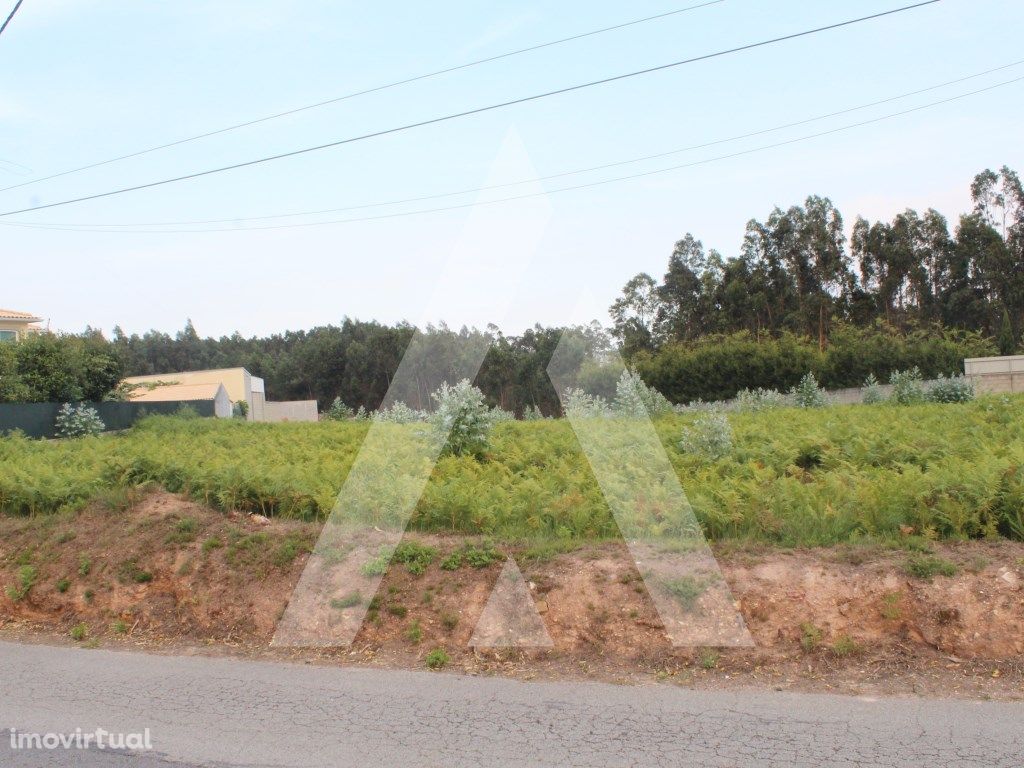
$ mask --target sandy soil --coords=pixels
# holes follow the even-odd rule
[[[320,530],[315,525],[221,513],[164,492],[146,492],[108,509],[97,504],[79,514],[30,519],[0,518],[0,638],[70,643],[73,628],[83,644],[145,648],[159,652],[230,654],[321,663],[422,668],[431,649],[445,648],[450,668],[474,674],[499,674],[527,678],[599,679],[624,682],[657,681],[703,687],[764,686],[783,689],[843,691],[865,695],[919,694],[1024,699],[1024,544],[1004,541],[933,545],[929,554],[865,547],[781,551],[762,547],[715,547],[722,577],[683,597],[683,616],[714,615],[729,594],[753,642],[751,647],[673,647],[646,580],[622,543],[593,544],[545,558],[529,557],[521,549],[498,547],[517,563],[552,647],[533,650],[471,647],[470,641],[506,562],[500,558],[482,568],[440,569],[440,559],[467,544],[463,538],[413,536],[440,553],[421,575],[393,562],[375,595],[360,594],[361,607],[343,605],[344,594],[324,611],[355,611],[362,623],[353,643],[343,648],[297,649],[271,647],[271,641]],[[940,558],[957,566],[953,576],[911,576],[906,561],[914,556]]]

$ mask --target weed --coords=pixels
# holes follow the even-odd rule
[[[446,630],[450,631],[456,628],[459,622],[459,618],[456,614],[446,612],[441,614],[441,621],[442,625]]]
[[[7,592],[8,597],[13,601],[17,602],[25,598],[35,583],[38,577],[38,571],[34,566],[28,565],[24,565],[17,571],[17,580],[15,585],[8,587]]]
[[[900,619],[902,614],[900,606],[901,594],[897,592],[883,594],[880,612],[883,618],[891,621]]]
[[[571,539],[562,538],[558,539],[548,539],[536,542],[524,550],[519,558],[524,562],[540,563],[549,561],[560,555],[576,550],[580,547],[580,541]]]
[[[184,518],[176,522],[171,533],[167,536],[166,543],[171,544],[188,544],[195,540],[198,526],[197,520],[193,518]]]
[[[88,629],[86,623],[79,623],[72,627],[70,631],[70,636],[74,641],[80,642],[85,639],[88,633]]]
[[[488,542],[478,547],[472,546],[465,547],[463,551],[463,556],[467,564],[475,568],[484,568],[501,559],[503,555]]]
[[[348,594],[340,598],[335,598],[330,601],[330,605],[332,609],[341,610],[360,605],[362,602],[362,595],[357,591]]]
[[[392,615],[399,618],[404,618],[407,614],[408,610],[406,606],[399,604],[391,604],[387,606],[387,612]]]
[[[88,576],[92,568],[92,561],[87,555],[80,555],[78,571],[79,576],[84,577]]]
[[[449,655],[444,648],[438,647],[426,654],[425,661],[426,666],[430,669],[437,670],[446,666],[451,660]]]
[[[90,589],[86,589],[83,594],[84,599],[87,603],[91,603],[94,600],[95,594],[94,590]]]
[[[980,555],[973,555],[966,567],[969,572],[976,575],[982,572],[990,563],[989,559]]]
[[[380,609],[381,605],[381,598],[378,596],[374,596],[371,600],[368,606],[369,610],[376,611]]]
[[[908,558],[904,564],[904,569],[909,575],[921,579],[930,580],[937,575],[952,577],[957,573],[957,565],[943,558],[936,556],[915,555]]]
[[[264,531],[245,535],[240,535],[229,543],[225,553],[225,560],[230,566],[235,567],[246,565],[254,565],[270,545],[270,537]]]
[[[202,545],[202,551],[204,554],[208,554],[216,549],[222,548],[225,545],[219,537],[213,536],[205,540]]]
[[[454,571],[459,569],[463,563],[462,555],[459,551],[455,551],[447,556],[440,562],[439,567],[444,570],[449,571]]]
[[[393,559],[397,562],[405,565],[408,572],[415,576],[422,575],[437,555],[437,550],[433,547],[422,545],[414,541],[402,541],[394,551]]]
[[[62,594],[67,592],[70,587],[71,583],[68,578],[62,578],[57,581],[56,586],[57,591]]]
[[[419,620],[414,620],[405,632],[406,639],[415,644],[417,644],[421,642],[423,638],[423,632]]]
[[[805,622],[800,626],[801,631],[800,644],[805,652],[810,652],[816,649],[821,643],[823,634],[821,629],[809,622]]]
[[[72,531],[63,531],[56,539],[56,544],[61,545],[67,543],[73,540],[77,537],[76,533]]]
[[[123,583],[133,582],[139,584],[147,583],[153,580],[153,575],[151,572],[141,568],[134,558],[123,562],[118,566],[117,573],[118,579]]]
[[[709,670],[717,668],[720,658],[720,654],[713,649],[709,648],[703,648],[699,651],[698,662],[702,669]]]
[[[294,533],[286,536],[284,540],[280,543],[274,553],[272,561],[276,567],[283,568],[290,566],[291,564],[299,554],[310,551],[310,546],[307,538],[304,534]]]
[[[684,575],[678,578],[662,581],[662,587],[673,596],[686,611],[691,611],[696,607],[698,599],[704,594],[710,583],[708,578],[689,575]]]
[[[366,562],[361,567],[361,574],[367,577],[379,576],[384,574],[387,570],[391,557],[392,551],[386,547],[382,547],[377,556]]]
[[[831,652],[837,657],[845,657],[857,654],[861,652],[861,646],[847,634],[842,634],[836,639],[831,648]]]
[[[126,622],[120,619],[119,619],[112,623],[111,627],[112,631],[118,634],[127,634],[129,629],[129,628]]]

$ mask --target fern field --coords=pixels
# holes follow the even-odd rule
[[[843,406],[817,409],[786,408],[728,415],[732,444],[710,455],[679,447],[684,434],[701,428],[696,414],[673,414],[659,418],[655,425],[705,533],[711,539],[743,539],[791,545],[823,545],[869,537],[891,539],[913,534],[930,538],[976,538],[1002,536],[1024,540],[1024,398],[987,397],[965,404]],[[125,488],[150,482],[216,507],[305,519],[323,518],[329,513],[368,428],[367,422],[324,422],[317,424],[254,424],[237,421],[152,417],[126,433],[57,441],[32,441],[17,437],[0,438],[0,512],[17,515],[44,514],[115,496]],[[550,536],[562,539],[613,537],[618,532],[567,420],[498,423],[483,458],[445,455],[438,463],[418,505],[412,526],[423,531],[491,534],[498,537]]]

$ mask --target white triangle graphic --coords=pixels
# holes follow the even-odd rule
[[[512,559],[508,558],[495,584],[469,642],[470,647],[553,647],[553,642],[537,609],[521,571]]]

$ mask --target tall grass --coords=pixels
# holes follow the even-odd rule
[[[911,527],[917,535],[936,538],[976,538],[994,536],[1024,538],[1024,398],[989,398],[963,404],[843,406],[813,410],[789,408],[730,415],[734,447],[722,457],[680,451],[679,442],[685,428],[692,428],[695,414],[673,414],[658,419],[655,425],[704,531],[712,539],[744,538],[793,545],[829,544],[864,537],[897,537]],[[364,422],[328,422],[317,424],[253,424],[244,422],[151,417],[127,433],[44,443],[17,437],[0,438],[0,511],[9,514],[38,514],[81,505],[104,492],[151,482],[216,507],[305,519],[324,518],[330,512],[369,425]],[[424,531],[478,533],[504,537],[551,537],[562,540],[616,536],[618,531],[568,423],[562,420],[501,423],[494,428],[486,457],[448,456],[441,458],[417,506],[411,526]]]

